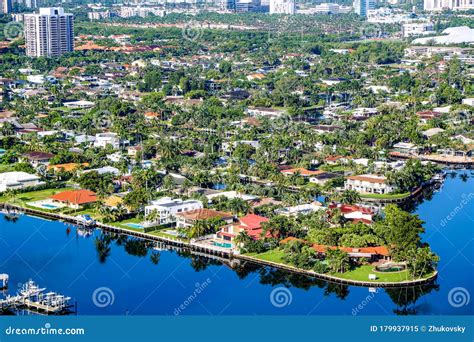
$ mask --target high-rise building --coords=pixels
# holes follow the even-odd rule
[[[12,1],[13,0],[0,0],[0,13],[7,14],[12,12],[12,6],[13,8]]]
[[[296,6],[295,5],[295,0],[270,0],[270,14],[294,14]]]
[[[474,9],[474,0],[424,0],[424,10],[429,11],[453,10],[467,10]]]
[[[59,7],[53,8],[40,8],[39,13],[35,14],[25,14],[24,19],[24,24],[26,48],[26,52],[28,56],[35,57],[46,56],[44,57],[59,56],[63,54],[74,50],[74,18],[72,14],[68,13],[64,13],[64,9]]]
[[[218,0],[218,4],[220,8],[220,10],[225,11],[235,11],[236,7],[236,0]]]
[[[355,13],[356,13],[362,17],[366,18],[369,10],[371,10],[375,9],[375,0],[355,0],[353,4],[354,9]]]

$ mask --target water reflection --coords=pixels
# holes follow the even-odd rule
[[[199,272],[206,270],[209,266],[227,266],[232,269],[241,280],[253,275],[258,275],[260,284],[264,285],[292,287],[308,291],[314,287],[321,289],[324,296],[334,296],[341,300],[348,299],[352,286],[327,281],[260,265],[254,263],[237,260],[230,260],[214,257],[208,257],[196,254],[188,249],[172,247],[158,243],[122,235],[99,232],[95,240],[95,245],[99,262],[105,263],[111,252],[110,246],[112,242],[121,247],[130,255],[143,258],[148,256],[152,264],[158,265],[161,257],[159,250],[166,250],[190,261],[190,265],[194,271]],[[399,288],[391,288],[383,289],[394,304],[393,313],[397,315],[413,315],[423,313],[426,309],[421,305],[417,304],[421,298],[434,290],[439,291],[439,285],[433,283],[428,285]]]

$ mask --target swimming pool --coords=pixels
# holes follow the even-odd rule
[[[232,248],[232,244],[228,243],[224,243],[214,242],[212,244],[215,246],[226,248]]]
[[[138,229],[142,229],[145,228],[141,225],[136,223],[125,223],[127,224],[123,224],[125,225],[132,228]]]
[[[40,205],[42,207],[48,209],[56,209],[60,207],[52,204],[44,203]]]

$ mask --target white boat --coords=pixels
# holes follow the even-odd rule
[[[79,215],[75,217],[78,223],[85,226],[93,226],[97,223],[96,222],[90,215],[84,214],[83,215]]]

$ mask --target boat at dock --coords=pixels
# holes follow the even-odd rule
[[[83,225],[89,227],[95,226],[96,224],[96,222],[90,215],[86,214],[82,214],[84,215],[79,215],[74,218],[76,219],[78,224]]]
[[[22,285],[20,289],[18,290],[16,295],[7,295],[4,299],[0,299],[0,313],[5,312],[25,309],[32,312],[47,314],[62,314],[70,312],[69,309],[72,305],[69,304],[71,297],[68,297],[55,292],[50,292],[44,293],[47,288],[41,288],[34,281],[30,280]]]

